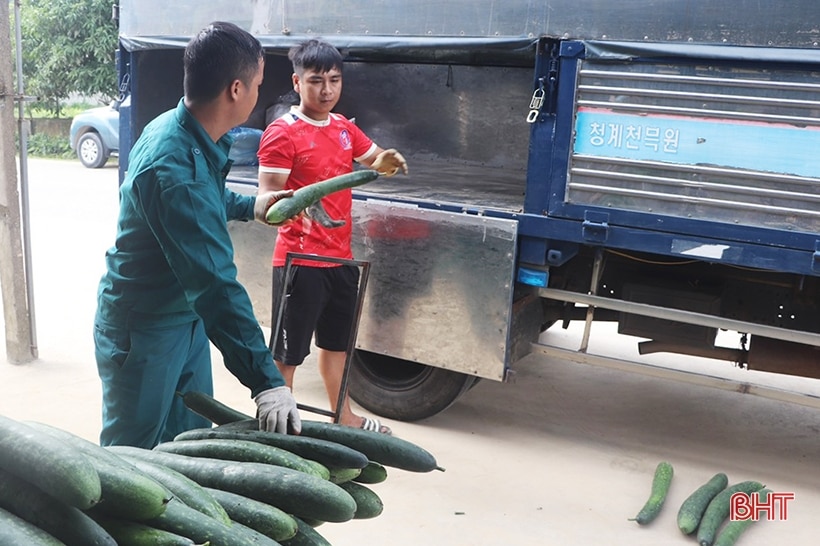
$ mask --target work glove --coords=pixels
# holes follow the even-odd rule
[[[291,197],[293,194],[293,190],[280,190],[267,192],[257,195],[254,206],[254,219],[266,225],[275,225],[273,224],[269,224],[266,220],[266,215],[269,208],[280,199]]]
[[[388,177],[396,175],[400,168],[405,175],[409,173],[406,161],[402,155],[395,149],[387,149],[378,154],[376,158],[370,167],[378,172],[382,175]]]
[[[301,421],[295,400],[288,386],[280,386],[263,391],[254,398],[257,405],[257,416],[261,430],[272,431],[280,433],[289,433],[297,434],[301,433]]]

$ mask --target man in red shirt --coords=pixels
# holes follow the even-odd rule
[[[259,192],[286,189],[296,189],[352,171],[353,160],[386,176],[408,171],[404,158],[395,149],[383,150],[372,141],[353,122],[332,111],[341,96],[343,57],[337,49],[324,41],[313,39],[296,46],[288,53],[294,69],[293,86],[300,98],[300,103],[268,126],[259,142]],[[359,271],[357,267],[309,260],[293,260],[294,268],[288,289],[288,300],[274,353],[274,358],[288,386],[292,388],[295,369],[309,353],[311,340],[315,331],[319,366],[332,408],[336,409],[358,289]],[[279,228],[273,256],[275,297],[281,294],[287,252],[314,254],[319,256],[352,259],[351,242],[352,191],[348,189],[324,197],[321,203],[330,219],[345,221],[340,227],[327,227],[305,215]],[[343,424],[389,434],[391,430],[374,419],[354,415],[348,400],[344,400],[339,421]]]

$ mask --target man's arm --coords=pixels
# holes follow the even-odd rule
[[[260,171],[258,179],[258,192],[259,194],[270,191],[278,191],[284,189],[289,175],[283,173],[261,172]]]
[[[366,156],[358,160],[357,162],[364,166],[369,168],[374,162],[380,153],[384,151],[381,147],[375,146],[377,147],[373,150]]]
[[[374,152],[361,159],[360,163],[379,172],[382,176],[392,176],[401,171],[405,175],[409,173],[406,161],[402,155],[395,149],[391,149],[385,150],[377,146]]]

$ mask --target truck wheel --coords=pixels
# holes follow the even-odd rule
[[[349,393],[352,399],[369,411],[388,418],[406,421],[415,421],[436,415],[450,406],[477,382],[477,377],[366,351],[356,350],[352,358],[349,379]]]
[[[109,151],[107,150],[100,137],[96,132],[91,131],[83,134],[80,138],[77,144],[77,154],[79,159],[84,166],[88,168],[99,168],[105,165],[109,157]]]

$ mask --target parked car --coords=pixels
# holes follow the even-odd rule
[[[99,168],[105,165],[111,155],[118,155],[119,147],[119,101],[114,101],[110,105],[90,109],[77,114],[72,120],[69,137],[72,150],[76,152],[78,158],[85,167],[92,168]]]

